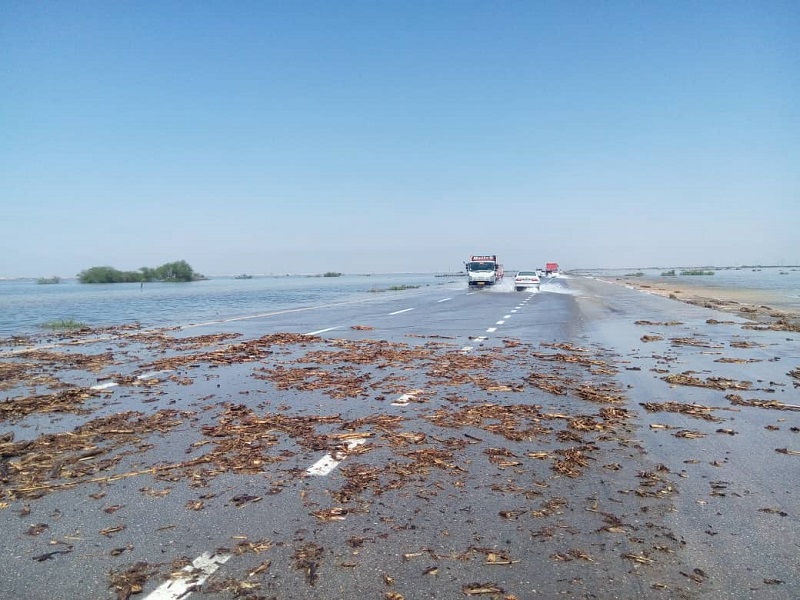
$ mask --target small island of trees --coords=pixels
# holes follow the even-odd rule
[[[142,267],[137,271],[121,271],[109,266],[102,266],[94,267],[81,271],[77,276],[79,283],[129,283],[161,281],[166,282],[187,282],[208,279],[203,275],[195,272],[186,261],[182,260],[164,264],[156,268]]]

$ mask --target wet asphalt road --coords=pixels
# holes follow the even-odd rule
[[[308,340],[266,344],[264,354],[215,361],[203,354],[210,346],[181,347],[122,337],[60,350],[84,353],[112,352],[114,362],[101,373],[59,368],[55,376],[80,387],[120,381],[89,400],[91,414],[37,413],[0,423],[0,434],[12,431],[17,442],[71,430],[89,420],[130,411],[168,416],[156,431],[127,435],[118,425],[91,440],[99,449],[114,438],[113,463],[71,482],[64,477],[72,465],[100,460],[94,456],[59,463],[40,491],[23,493],[21,480],[8,476],[1,499],[0,598],[327,598],[793,598],[798,597],[798,498],[792,487],[800,474],[800,456],[775,450],[800,450],[797,412],[730,404],[728,393],[798,405],[796,386],[787,372],[798,367],[797,342],[785,333],[742,330],[740,324],[708,325],[719,313],[588,279],[561,279],[548,282],[539,293],[514,293],[511,288],[471,291],[460,283],[374,296],[362,301],[315,307],[167,332],[170,338],[187,339],[217,333],[241,334],[212,346],[218,348],[276,333],[313,334]],[[668,384],[663,376],[691,371],[697,376],[753,382],[746,392]],[[713,406],[712,421],[681,413],[647,410],[641,403]],[[207,579],[198,567],[190,580],[173,577],[206,553],[215,556],[219,568]],[[189,463],[225,442],[232,462]],[[7,458],[7,469],[22,470],[19,456]],[[169,371],[161,360],[188,355]],[[702,346],[672,342],[686,337],[704,342]],[[760,362],[717,362],[721,357]],[[588,388],[607,398],[582,395]],[[644,334],[663,338],[643,343]]]

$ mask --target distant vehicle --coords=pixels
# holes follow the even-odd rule
[[[540,278],[535,270],[531,270],[527,271],[519,271],[515,277],[514,284],[516,292],[523,291],[530,288],[540,289]]]
[[[498,262],[496,255],[472,255],[470,261],[465,264],[467,273],[469,286],[481,287],[495,284],[503,279],[504,273],[503,265]]]
[[[555,276],[559,274],[559,265],[554,262],[546,263],[545,268],[545,276],[550,277]]]

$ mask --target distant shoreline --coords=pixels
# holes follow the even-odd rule
[[[696,285],[686,282],[685,278],[680,281],[667,281],[639,280],[635,278],[598,277],[598,279],[617,285],[621,285],[641,291],[669,298],[690,304],[706,307],[735,315],[755,322],[769,329],[800,332],[800,311],[781,305],[779,294],[763,290],[710,287],[704,285],[700,282]]]

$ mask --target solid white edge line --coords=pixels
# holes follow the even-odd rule
[[[143,600],[174,600],[187,597],[195,587],[200,585],[223,564],[231,558],[231,554],[224,554],[216,555],[206,552],[194,560],[191,565],[188,565],[181,570],[188,573],[186,579],[177,579],[164,582],[155,590]]]
[[[403,313],[414,310],[414,308],[406,308],[408,309],[404,309],[389,313],[389,316],[391,316]]]
[[[303,335],[316,335],[330,331],[341,328],[341,326],[334,326],[336,327],[331,327],[312,332],[310,332]]]

